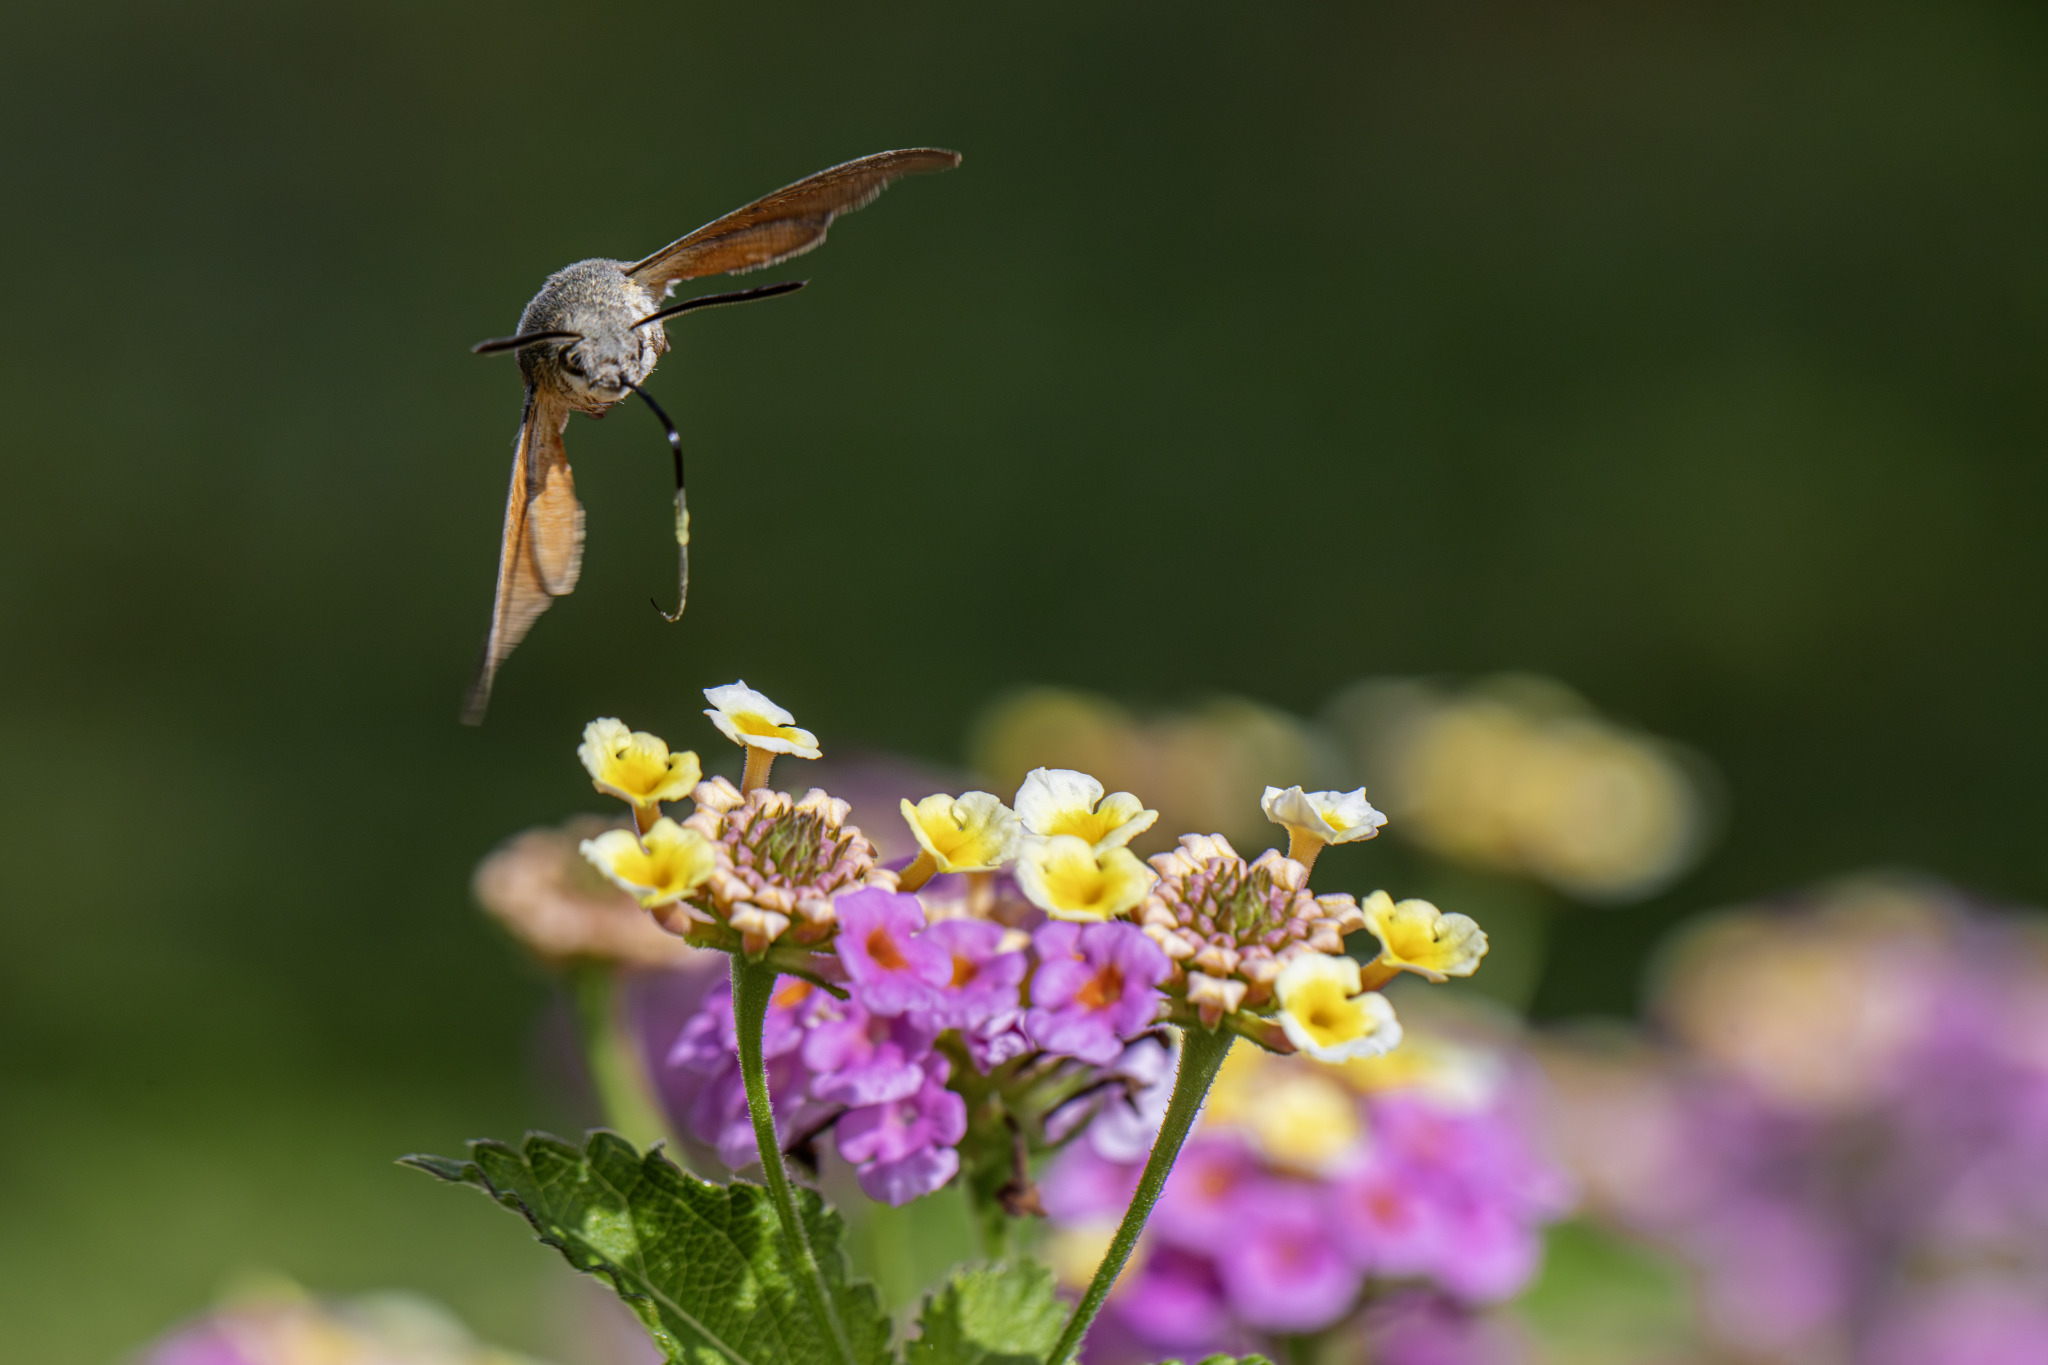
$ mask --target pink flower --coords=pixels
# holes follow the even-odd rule
[[[734,1170],[742,1170],[758,1162],[758,1149],[738,1060],[734,1057],[727,1068],[698,1089],[687,1111],[687,1125],[694,1134],[713,1144],[722,1163]],[[777,1138],[785,1148],[829,1123],[834,1107],[813,1102],[807,1095],[809,1074],[797,1054],[789,1053],[766,1062],[766,1079]]]
[[[985,1021],[978,1026],[961,1032],[962,1040],[974,1065],[985,1076],[1003,1063],[1025,1055],[1032,1050],[1033,1045],[1021,1026],[1024,1011],[1013,1008]]]
[[[940,988],[935,1020],[941,1027],[971,1030],[1019,1007],[1019,990],[1027,965],[1024,953],[999,951],[1006,931],[1003,926],[988,921],[955,919],[935,923],[916,940],[925,951],[943,956],[947,971]]]
[[[1041,1200],[1049,1216],[1057,1222],[1072,1224],[1094,1222],[1106,1216],[1112,1221],[1127,1208],[1137,1188],[1141,1171],[1138,1165],[1104,1159],[1083,1141],[1066,1148],[1048,1170],[1040,1183]]]
[[[1156,1208],[1149,1228],[1160,1236],[1194,1250],[1219,1253],[1242,1235],[1248,1218],[1257,1217],[1258,1210],[1243,1207],[1247,1190],[1263,1192],[1259,1167],[1242,1144],[1233,1138],[1198,1136],[1184,1147]]]
[[[866,888],[840,896],[834,904],[838,922],[837,951],[860,1005],[872,1014],[894,1016],[913,1010],[933,1010],[941,1004],[940,988],[953,978],[953,965],[944,950],[920,933],[925,928],[925,915],[917,897],[876,888]]]
[[[1133,924],[1117,921],[1083,925],[1055,921],[1036,930],[1032,941],[1041,962],[1031,986],[1032,1009],[1026,1014],[1025,1029],[1043,1050],[1069,1055],[1094,1065],[1108,1065],[1122,1054],[1124,1041],[1148,1027],[1156,1017],[1160,985],[1170,974],[1171,964],[1164,952]]]
[[[669,1066],[681,1066],[706,1074],[722,1070],[728,1059],[737,1058],[737,1037],[730,996],[721,972],[719,984],[706,992],[698,1010],[680,1032],[665,1059]],[[775,1058],[800,1047],[809,1024],[815,1020],[819,1004],[828,998],[809,982],[788,976],[778,981],[764,1022],[763,1057]]]
[[[916,1094],[923,1080],[923,1067],[939,1030],[924,1020],[910,1016],[884,1017],[871,1014],[853,1001],[828,1001],[819,1008],[820,1019],[807,1033],[802,1046],[803,1062],[814,1074],[810,1084],[810,1096],[821,1101],[858,1106],[884,1104]]]
[[[1332,1193],[1332,1227],[1343,1250],[1363,1270],[1389,1276],[1411,1276],[1430,1272],[1444,1253],[1443,1184],[1396,1164],[1382,1150],[1367,1164],[1344,1179]]]
[[[1221,1284],[1211,1261],[1170,1246],[1154,1248],[1130,1282],[1118,1288],[1116,1313],[1148,1342],[1170,1350],[1194,1351],[1216,1341],[1228,1327],[1228,1313]]]
[[[1338,1251],[1323,1215],[1320,1191],[1291,1183],[1269,1182],[1255,1192],[1247,1191],[1238,1204],[1244,1212],[1234,1236],[1215,1258],[1218,1272],[1235,1315],[1249,1326],[1278,1332],[1318,1330],[1339,1319],[1350,1309],[1363,1284],[1363,1273]]]
[[[840,1156],[856,1165],[860,1186],[869,1197],[898,1206],[944,1185],[958,1169],[958,1153],[952,1149],[966,1134],[966,1107],[963,1098],[945,1087],[950,1068],[943,1057],[927,1057],[922,1068],[922,1085],[914,1093],[894,1101],[852,1109],[840,1118],[835,1132]]]
[[[1441,1243],[1432,1268],[1434,1279],[1446,1289],[1469,1302],[1499,1302],[1513,1297],[1533,1279],[1542,1258],[1543,1245],[1540,1231],[1497,1202],[1475,1199],[1450,1203],[1440,1224]]]

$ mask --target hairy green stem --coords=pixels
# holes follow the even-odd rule
[[[676,1149],[637,1048],[628,1031],[622,1009],[617,968],[608,963],[584,962],[571,968],[569,981],[584,1058],[607,1124],[641,1150],[666,1141],[672,1152]]]
[[[789,1182],[770,1104],[763,1051],[765,1019],[779,974],[775,966],[736,955],[732,958],[733,1005],[743,1079],[764,1179],[796,1269],[797,1285],[822,1334],[833,1342],[844,1365],[857,1365],[849,1338],[833,1306]]]
[[[1167,1110],[1136,1191],[1110,1246],[1080,1302],[1076,1306],[1045,1365],[1065,1365],[1077,1351],[1086,1332],[1128,1260],[1145,1225],[1235,1035],[1225,1030],[1211,1030],[1195,1024],[1184,1027],[1178,1071]]]

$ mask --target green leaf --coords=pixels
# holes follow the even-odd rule
[[[1203,1359],[1198,1365],[1273,1365],[1269,1359],[1259,1354],[1253,1354],[1242,1357],[1232,1357],[1219,1352]],[[1159,1365],[1184,1365],[1177,1357],[1161,1363]]]
[[[928,1299],[920,1321],[921,1335],[906,1348],[907,1365],[1040,1365],[1057,1342],[1068,1308],[1056,1295],[1054,1276],[1046,1266],[1029,1263],[960,1270],[941,1292]]]
[[[767,1192],[751,1184],[714,1185],[681,1170],[655,1150],[643,1156],[615,1133],[592,1133],[584,1150],[547,1135],[531,1134],[520,1149],[489,1141],[471,1143],[469,1161],[415,1155],[402,1161],[446,1181],[474,1185],[530,1221],[543,1243],[555,1247],[577,1270],[605,1277],[642,1320],[669,1361],[689,1365],[847,1365],[847,1354],[806,1308]],[[869,1285],[847,1279],[842,1220],[809,1190],[797,1191],[801,1215],[855,1365],[882,1365],[890,1360],[890,1325]]]

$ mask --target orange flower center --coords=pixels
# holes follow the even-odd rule
[[[866,950],[873,961],[883,969],[893,971],[901,970],[909,966],[908,960],[904,957],[886,927],[878,927],[871,932],[866,941]]]
[[[1123,994],[1123,978],[1121,970],[1117,964],[1112,963],[1106,965],[1077,991],[1076,1001],[1086,1009],[1099,1010],[1118,1002]]]

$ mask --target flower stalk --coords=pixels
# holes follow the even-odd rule
[[[766,1017],[779,974],[775,966],[736,955],[731,960],[734,1016],[742,1076],[764,1179],[797,1272],[798,1287],[822,1334],[832,1340],[843,1365],[857,1365],[850,1341],[826,1291],[818,1262],[798,1210],[775,1129],[766,1078],[763,1039]],[[749,750],[750,770],[755,750]]]
[[[929,850],[920,850],[919,854],[898,876],[898,890],[907,893],[913,893],[923,888],[938,870],[937,861]]]
[[[633,1039],[628,1036],[619,992],[617,967],[606,962],[586,961],[573,966],[567,976],[586,1064],[607,1124],[641,1150],[663,1141],[676,1150]]]
[[[1104,1257],[1045,1365],[1065,1365],[1074,1357],[1088,1329],[1130,1257],[1222,1063],[1236,1037],[1233,1032],[1194,1025],[1184,1028],[1178,1070],[1166,1113],[1135,1192]]]
[[[1326,844],[1324,840],[1301,828],[1290,828],[1287,857],[1301,864],[1305,871],[1312,871],[1318,856]]]

